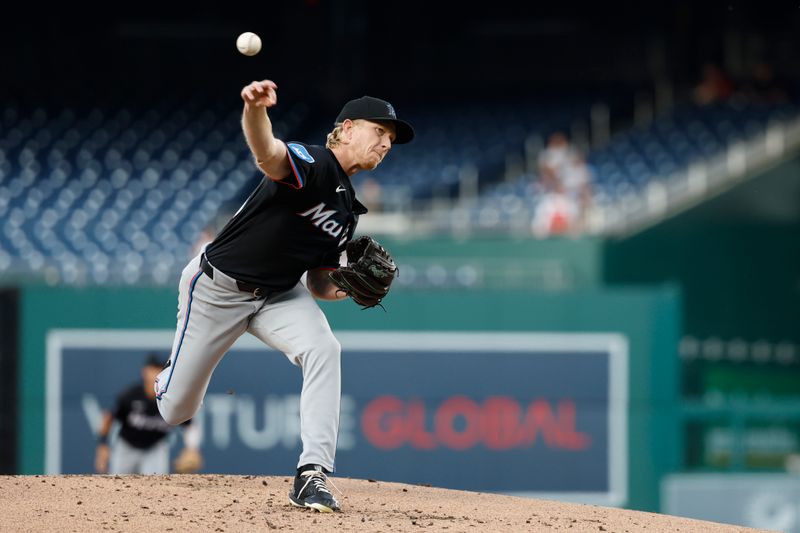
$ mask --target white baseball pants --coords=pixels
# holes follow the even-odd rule
[[[341,387],[340,344],[333,334],[324,314],[307,288],[300,282],[291,290],[261,299],[254,299],[252,294],[240,291],[234,279],[214,268],[213,279],[201,272],[199,254],[183,270],[179,288],[177,327],[169,364],[159,375],[155,383],[159,411],[168,424],[177,425],[193,417],[200,407],[214,369],[238,337],[248,331],[269,346],[284,353],[291,362],[302,369],[303,379],[300,410],[302,452],[297,465],[318,464],[333,472],[339,422]]]
[[[137,448],[129,444],[122,438],[118,437],[111,447],[108,473],[115,475],[138,474],[169,474],[169,454],[170,450],[169,439],[165,438],[151,447],[146,449]]]

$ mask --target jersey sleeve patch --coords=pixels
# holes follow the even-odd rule
[[[308,163],[314,163],[315,161],[305,147],[299,144],[295,143],[288,143],[289,149],[298,157]]]
[[[313,162],[314,160],[303,146],[295,143],[287,143],[287,150],[288,158],[291,168],[292,174],[280,180],[276,180],[275,182],[290,186],[295,189],[301,189],[305,186],[304,173],[302,167],[298,165],[294,158],[295,156],[299,157],[302,161],[309,162]],[[303,152],[308,159],[302,156]]]

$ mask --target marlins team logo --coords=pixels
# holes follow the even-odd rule
[[[304,212],[296,213],[302,217],[308,217],[313,225],[333,237],[343,236],[340,245],[347,237],[347,227],[334,219],[333,215],[337,213],[337,209],[326,209],[327,205],[323,202],[320,203]]]
[[[289,143],[288,146],[298,157],[305,161],[309,163],[314,163],[315,161],[313,157],[309,153],[304,146],[294,143]]]

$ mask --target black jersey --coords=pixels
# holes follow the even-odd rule
[[[366,213],[366,208],[357,200],[349,178],[331,151],[320,146],[289,142],[287,148],[292,173],[278,182],[265,177],[205,251],[212,265],[233,278],[275,291],[291,290],[305,271],[320,267],[338,268],[341,254],[355,230],[359,215]]]
[[[121,424],[120,437],[133,447],[141,449],[148,449],[168,435],[172,428],[160,415],[155,398],[148,397],[141,382],[123,391],[117,399],[113,415],[116,420]]]

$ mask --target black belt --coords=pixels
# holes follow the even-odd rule
[[[266,298],[268,294],[267,290],[261,287],[248,283],[237,280],[235,280],[239,291],[251,293],[256,298]],[[201,255],[200,267],[204,274],[206,274],[209,278],[213,279],[214,275],[214,270],[206,258],[205,254]]]

